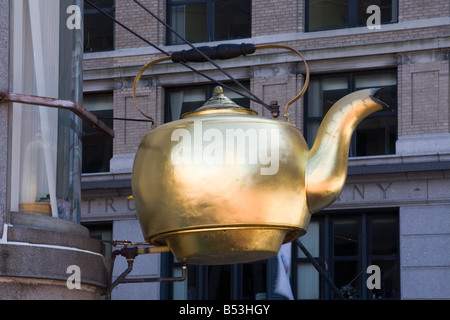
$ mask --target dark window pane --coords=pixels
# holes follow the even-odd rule
[[[357,26],[367,26],[367,19],[373,14],[371,10],[370,13],[366,13],[369,6],[374,5],[378,6],[380,9],[380,23],[383,24],[395,23],[398,19],[397,18],[396,0],[358,0],[357,15]]]
[[[94,8],[86,4],[84,12],[84,51],[87,52],[109,51],[114,50],[114,22],[99,12]],[[115,0],[94,0],[92,2],[113,17],[115,16],[115,8],[114,10]]]
[[[364,119],[358,126],[356,133],[356,156],[371,156],[389,154],[395,154],[395,145],[397,138],[397,122],[395,117],[373,117]]]
[[[225,266],[208,266],[208,300],[229,300],[231,297],[231,271],[232,265],[227,265]]]
[[[93,129],[88,125],[84,125],[83,150],[83,173],[110,172],[110,161],[112,157],[113,143],[113,139],[109,138],[104,138],[97,130]],[[113,117],[113,110],[106,110],[104,111],[94,111],[91,113],[100,118],[109,118]],[[101,120],[112,129],[113,125],[113,120]]]
[[[168,121],[179,120],[183,114],[194,111],[203,105],[206,101],[206,88],[193,87],[193,88],[179,88],[168,89],[169,95],[169,117]]]
[[[197,4],[193,4],[174,6],[170,6],[170,16],[171,26],[179,33],[191,42],[203,42],[208,40],[207,33],[207,7],[206,3],[199,3]],[[171,32],[170,35],[170,44],[182,44],[184,42]]]
[[[345,298],[352,299],[357,299],[361,297],[361,290],[360,292],[361,284],[361,271],[358,265],[358,261],[339,261],[334,263],[334,277],[336,286],[338,287]]]
[[[400,299],[400,279],[399,264],[397,260],[373,260],[371,264],[376,265],[380,268],[381,278],[380,289],[373,289],[369,294],[368,299]],[[370,277],[370,274],[367,275]],[[395,235],[398,236],[398,234]]]
[[[113,138],[106,138],[95,129],[85,123],[84,122],[83,127],[84,134],[83,137],[83,173],[110,172],[110,161],[113,155]],[[111,93],[100,94],[89,94],[84,97],[84,106],[107,125],[113,129],[113,120],[111,119],[113,116],[113,97]]]
[[[348,23],[348,0],[336,0],[332,1],[324,0],[309,0],[309,23],[308,30],[313,31],[333,29],[346,28]]]
[[[215,14],[214,18],[215,24],[215,31],[214,40],[216,41],[234,39],[247,38],[251,37],[251,0],[232,0],[230,1],[223,1],[215,2]]]
[[[368,156],[388,154],[395,154],[395,146],[397,138],[397,119],[396,115],[397,107],[397,94],[396,75],[393,71],[389,73],[358,75],[355,78],[356,90],[361,90],[371,88],[383,88],[381,100],[389,106],[388,110],[379,111],[363,121],[358,127],[356,131],[356,156]]]
[[[266,274],[267,276],[266,267],[266,263],[264,262],[260,263],[243,264],[242,296],[242,300],[246,300],[265,299],[267,290],[266,285]]]
[[[366,26],[369,18],[374,14],[372,9],[367,13],[369,7],[375,5],[379,7],[380,11],[380,18],[378,22],[381,24],[386,24],[398,22],[398,0],[332,0],[308,0],[309,14],[307,18],[308,25],[307,26],[308,31],[315,31]],[[371,18],[370,25],[374,24]]]
[[[357,219],[342,219],[334,221],[334,256],[357,256],[359,253],[359,224]]]
[[[179,120],[183,114],[194,111],[204,105],[206,101],[210,99],[215,85],[204,85],[200,86],[196,86],[175,88],[166,88],[166,109],[167,107],[166,115],[166,122],[169,121]],[[239,105],[243,107],[249,108],[250,104],[249,99],[244,98],[240,95],[226,88],[223,93],[229,98]],[[244,91],[235,84],[230,84],[229,86],[240,92]],[[249,88],[249,82],[241,82],[245,86]]]
[[[398,254],[398,246],[397,242],[398,234],[398,219],[394,218],[383,218],[373,218],[371,222],[371,235],[372,255],[393,255]]]
[[[191,1],[173,1],[168,1],[168,19],[171,26],[190,41],[196,43],[200,42],[225,40],[247,38],[251,37],[251,0],[227,0],[211,1],[207,0]],[[168,35],[168,44],[181,44],[184,42],[176,36],[169,32]]]

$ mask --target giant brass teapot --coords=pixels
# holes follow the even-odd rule
[[[210,265],[242,263],[266,259],[275,256],[283,243],[290,242],[305,234],[312,214],[328,206],[336,200],[345,183],[347,171],[347,161],[351,136],[357,125],[368,115],[383,108],[384,104],[379,99],[380,89],[363,90],[348,95],[340,100],[329,110],[320,127],[313,147],[309,149],[299,129],[288,122],[258,116],[255,111],[238,106],[225,96],[221,88],[217,86],[213,98],[198,110],[184,115],[181,120],[167,123],[148,133],[143,139],[136,154],[132,177],[132,190],[139,220],[145,238],[148,243],[159,246],[167,246],[181,263]]]

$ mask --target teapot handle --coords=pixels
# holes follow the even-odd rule
[[[200,48],[206,54],[215,53],[216,55],[212,58],[229,59],[237,56],[250,54],[255,52],[256,50],[267,49],[286,49],[295,53],[300,56],[304,63],[306,68],[306,76],[303,88],[299,94],[293,99],[288,102],[285,107],[285,116],[288,122],[290,121],[289,111],[289,107],[304,95],[309,85],[310,77],[310,72],[308,64],[306,60],[300,52],[292,47],[284,45],[273,44],[261,45],[241,44],[243,45],[223,45],[219,46],[214,50],[208,47]],[[136,91],[137,89],[138,83],[144,72],[154,65],[166,61],[171,60],[176,62],[183,61],[187,61],[192,59],[184,59],[185,55],[184,52],[171,54],[173,55],[151,61],[141,68],[135,79],[133,86],[133,100],[138,111],[145,117],[151,120],[153,123],[152,127],[156,128],[156,123],[155,119],[145,114],[141,109],[138,103]],[[189,53],[195,58],[195,52]],[[219,49],[221,49],[224,53],[223,55]],[[228,53],[225,51],[231,51]],[[185,56],[189,57],[191,56],[187,55]]]
[[[155,65],[161,62],[167,61],[171,59],[170,57],[164,57],[152,61],[143,66],[137,75],[134,82],[132,92],[133,100],[135,104],[137,110],[145,117],[151,120],[153,124],[152,123],[152,128],[153,130],[156,126],[156,120],[153,118],[144,113],[141,109],[137,100],[137,94],[136,92],[138,84],[144,72],[154,65]]]
[[[300,93],[294,98],[287,103],[285,107],[285,116],[288,122],[290,122],[289,109],[292,104],[296,102],[301,98],[302,98],[308,88],[310,80],[310,71],[309,66],[306,60],[302,54],[299,51],[292,47],[285,45],[271,44],[267,44],[269,45],[256,45],[255,48],[256,50],[265,49],[272,49],[276,48],[281,49],[286,49],[291,51],[297,54],[303,61],[305,65],[306,71],[305,83]]]

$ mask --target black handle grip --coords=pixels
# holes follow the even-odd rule
[[[254,53],[256,50],[254,44],[249,44],[244,43],[240,44],[222,44],[215,47],[210,47],[208,46],[196,48],[212,60],[217,59],[224,60],[246,55]],[[196,50],[192,48],[191,50],[185,51],[174,52],[171,56],[173,62],[204,62],[208,61],[205,57]]]

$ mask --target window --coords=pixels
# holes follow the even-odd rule
[[[113,138],[106,138],[88,125],[84,124],[83,129],[83,173],[87,173],[110,172],[110,161],[113,155]],[[94,94],[86,94],[84,97],[84,106],[96,116],[102,120],[105,124],[111,128],[113,128],[113,93],[96,93]]]
[[[247,38],[251,37],[251,0],[167,0],[168,15],[167,20],[174,29],[192,43]],[[167,41],[169,45],[179,44],[184,43],[175,35],[168,30]]]
[[[114,22],[101,13],[96,9],[90,6],[86,2],[84,9],[84,52],[91,52],[110,51],[114,50]],[[115,16],[115,0],[91,0],[94,4],[113,17]]]
[[[89,234],[90,238],[96,239],[103,242],[104,246],[104,254],[106,258],[111,259],[112,255],[113,248],[111,243],[113,239],[112,234],[112,223],[82,223],[89,230]]]
[[[368,211],[366,212],[342,212],[330,214],[316,214],[310,224],[308,233],[299,239],[317,262],[328,272],[330,277],[346,298],[363,299],[400,299],[399,260],[399,228],[398,213],[394,211]],[[297,299],[336,299],[335,294],[299,248],[293,250],[294,256],[293,263],[297,266],[292,268],[294,273],[294,286]],[[368,290],[366,283],[367,279],[371,274],[366,274],[367,268],[373,264],[380,268],[381,289]]]
[[[9,196],[11,212],[45,216],[77,223],[80,221],[81,183],[81,119],[67,110],[45,107],[40,107],[15,103],[12,109],[11,128],[11,164]],[[11,1],[11,92],[76,101],[81,101],[83,51],[77,44],[82,35],[80,30],[68,30],[65,19],[68,2],[52,1]],[[71,4],[82,5],[79,1],[72,1]]]
[[[339,99],[352,92],[363,89],[380,87],[384,88],[381,100],[389,105],[390,109],[376,112],[361,122],[357,128],[351,142],[350,151],[350,157],[395,154],[395,145],[397,138],[397,83],[395,70],[390,71],[360,72],[343,74],[312,76],[309,89],[306,96],[305,120],[305,133],[309,146],[312,147],[317,132],[323,118],[328,111]]]
[[[188,274],[186,282],[176,283],[168,283],[161,286],[161,298],[174,300],[263,300],[267,298],[268,287],[267,284],[271,260],[257,262],[232,265],[200,266],[188,265]],[[181,276],[181,264],[175,261],[172,255],[164,254],[163,259],[162,272],[164,276]]]
[[[208,100],[212,97],[215,85],[203,85],[199,86],[177,87],[170,88],[166,88],[166,95],[165,122],[173,121],[180,119],[183,114],[193,111],[199,108]],[[238,94],[230,90],[224,89],[224,94],[240,106],[248,108],[250,107],[250,100],[245,98]],[[238,86],[233,84],[229,86],[239,91],[239,92],[243,91],[242,89],[237,87]],[[241,82],[245,86],[249,89],[249,82]]]
[[[307,23],[306,27],[307,31],[314,31],[335,29],[356,27],[367,26],[367,20],[373,13],[367,13],[368,6],[375,5],[380,8],[380,24],[398,23],[398,0],[310,0],[306,2],[307,19]]]

